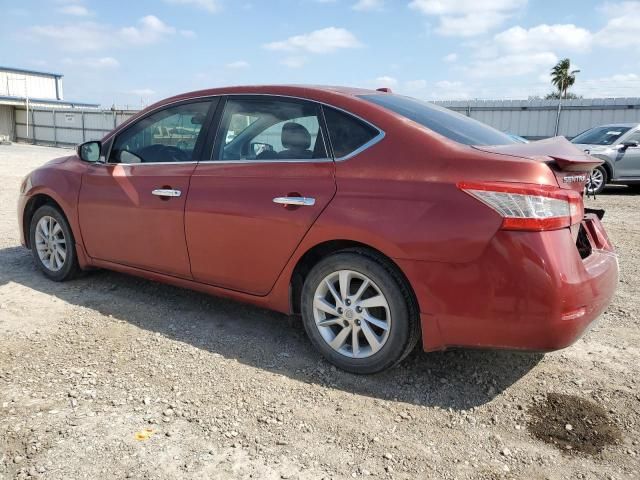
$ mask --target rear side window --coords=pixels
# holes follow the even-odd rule
[[[325,106],[323,108],[329,134],[334,153],[335,158],[340,158],[348,156],[374,138],[379,134],[378,130],[354,117],[346,113]]]
[[[391,94],[373,94],[360,97],[396,113],[417,123],[435,132],[461,144],[485,146],[490,145],[502,145],[518,143],[508,135],[485,124],[447,109],[409,97]]]

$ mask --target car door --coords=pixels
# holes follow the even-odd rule
[[[640,147],[632,147],[630,146],[618,151],[615,161],[615,166],[616,178],[622,179],[625,178],[640,178]],[[619,144],[633,141],[640,142],[640,130],[635,130],[622,137]]]
[[[88,255],[93,258],[185,278],[191,278],[190,265],[184,231],[184,210],[190,179],[198,160],[206,133],[204,127],[209,121],[215,99],[202,99],[163,107],[138,120],[116,135],[107,147],[106,161],[90,165],[83,176],[79,199],[79,220],[84,243]]]
[[[262,296],[269,292],[298,245],[315,220],[335,194],[334,163],[329,154],[320,106],[312,102],[282,97],[264,96],[229,96],[218,110],[217,119],[218,127],[211,161],[199,163],[193,174],[185,214],[185,228],[193,278],[205,283]]]

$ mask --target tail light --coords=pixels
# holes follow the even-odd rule
[[[584,208],[581,194],[575,191],[544,185],[540,185],[509,183],[474,183],[460,182],[458,188],[490,207],[503,217],[502,229],[509,230],[541,231],[565,228],[580,222],[584,215]]]

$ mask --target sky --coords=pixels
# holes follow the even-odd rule
[[[181,92],[228,85],[263,84],[328,84],[372,88],[389,87],[395,92],[429,100],[498,99],[519,99],[544,95],[552,91],[548,72],[559,59],[570,57],[573,69],[580,69],[573,92],[586,97],[617,97],[640,96],[640,1],[573,0],[241,0],[0,0],[0,65],[63,73],[65,100],[90,102],[135,108]]]

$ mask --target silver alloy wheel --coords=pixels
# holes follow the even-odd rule
[[[595,168],[592,172],[587,182],[587,191],[591,193],[597,191],[601,188],[604,181],[604,175],[601,169]]]
[[[35,240],[36,249],[40,260],[47,269],[53,272],[59,271],[63,266],[65,262],[67,254],[67,246],[66,241],[62,227],[56,219],[50,216],[43,216],[36,225]]]
[[[380,288],[370,279],[361,273],[350,270],[340,270],[327,275],[320,283],[314,295],[313,314],[316,325],[325,342],[338,353],[351,358],[366,358],[378,352],[388,340],[392,321],[389,305]]]

